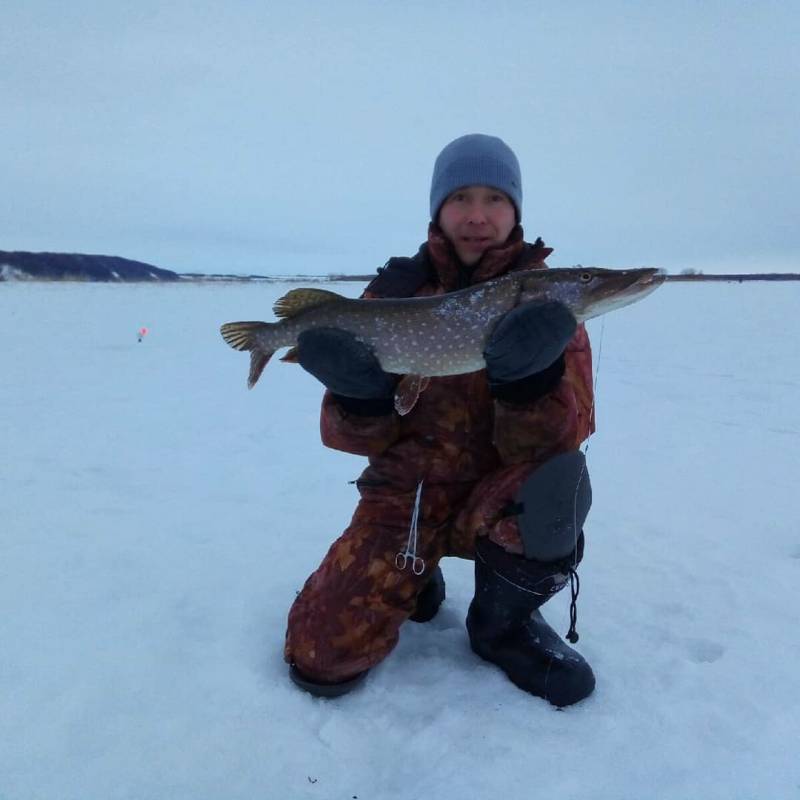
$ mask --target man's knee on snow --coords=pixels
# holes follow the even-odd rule
[[[345,636],[334,637],[331,632],[322,626],[294,624],[290,616],[285,649],[285,660],[296,668],[305,678],[324,684],[346,681],[363,672],[373,664],[369,655],[348,646]]]
[[[326,683],[347,680],[379,663],[396,646],[400,626],[414,611],[417,604],[418,584],[424,585],[429,575],[416,576],[409,570],[402,572],[388,559],[371,559],[366,568],[355,571],[345,579],[342,572],[334,570],[328,580],[322,580],[328,573],[320,569],[315,575],[318,580],[308,582],[296,599],[289,612],[285,651],[285,660],[296,667],[307,678]]]

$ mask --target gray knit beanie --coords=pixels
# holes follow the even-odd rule
[[[431,220],[435,221],[441,206],[449,195],[459,188],[472,185],[481,185],[494,187],[506,193],[515,205],[518,222],[521,218],[522,206],[522,188],[520,168],[517,158],[508,145],[499,138],[482,134],[469,134],[456,139],[447,145],[437,157],[433,172],[430,195],[430,208]]]

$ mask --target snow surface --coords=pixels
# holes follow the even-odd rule
[[[253,392],[246,391],[247,358],[224,345],[217,326],[236,319],[272,319],[271,304],[288,285],[123,285],[8,283],[0,287],[0,439],[3,455],[0,502],[0,796],[3,800],[337,798],[787,798],[800,796],[800,655],[798,651],[800,540],[797,448],[800,443],[800,285],[667,285],[641,303],[589,324],[596,355],[600,349],[597,410],[599,429],[587,451],[596,500],[589,519],[579,607],[580,648],[595,668],[599,686],[591,699],[562,712],[524,694],[469,650],[463,622],[471,594],[471,563],[445,559],[448,599],[434,622],[404,627],[399,646],[357,692],[331,702],[309,697],[289,684],[281,654],[286,612],[296,592],[350,518],[362,459],[324,449],[318,441],[319,385],[296,366],[271,363]],[[546,616],[562,634],[569,627],[565,592],[546,606]],[[341,284],[342,293],[358,294],[360,284]]]

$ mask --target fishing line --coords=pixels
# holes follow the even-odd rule
[[[595,368],[595,373],[593,381],[593,398],[591,410],[592,415],[594,414],[595,398],[596,397],[599,374],[599,370],[602,353],[603,342],[605,326],[605,315],[601,317],[601,327],[599,339],[598,350]],[[587,441],[587,450],[588,448],[588,439]]]
[[[587,457],[592,433],[590,434],[585,443],[583,448],[584,460],[575,489],[573,511],[574,511],[573,526],[574,534],[575,538],[574,543],[574,559],[573,566],[577,566],[577,542],[579,535],[577,528],[577,509],[579,489],[582,480],[587,468]],[[601,324],[595,368],[593,379],[593,386],[592,401],[589,413],[589,418],[592,422],[595,417],[595,408],[599,378],[599,372],[601,360],[605,326],[605,315],[601,319]]]
[[[571,596],[569,612],[570,618],[570,626],[566,636],[567,640],[574,644],[580,639],[576,629],[577,619],[577,601],[580,588],[580,581],[577,573],[578,547],[579,532],[578,528],[577,511],[579,488],[587,469],[587,457],[591,433],[587,438],[583,449],[584,459],[578,479],[576,483],[573,506],[573,528],[574,534],[573,563],[569,570],[570,592]],[[590,422],[594,420],[595,408],[605,326],[605,317],[601,321],[601,325],[595,369],[593,378],[592,401],[589,413]]]

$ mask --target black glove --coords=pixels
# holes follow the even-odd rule
[[[308,330],[300,334],[297,341],[297,361],[302,367],[325,385],[334,395],[336,400],[344,410],[357,415],[372,416],[391,413],[393,409],[393,397],[397,378],[383,371],[377,358],[369,347],[361,342],[350,332],[338,328],[322,327]]]
[[[568,308],[558,301],[528,302],[516,307],[501,318],[490,336],[484,351],[492,396],[511,403],[527,403],[538,399],[554,389],[564,373],[565,365],[563,354],[577,327],[577,322]]]

